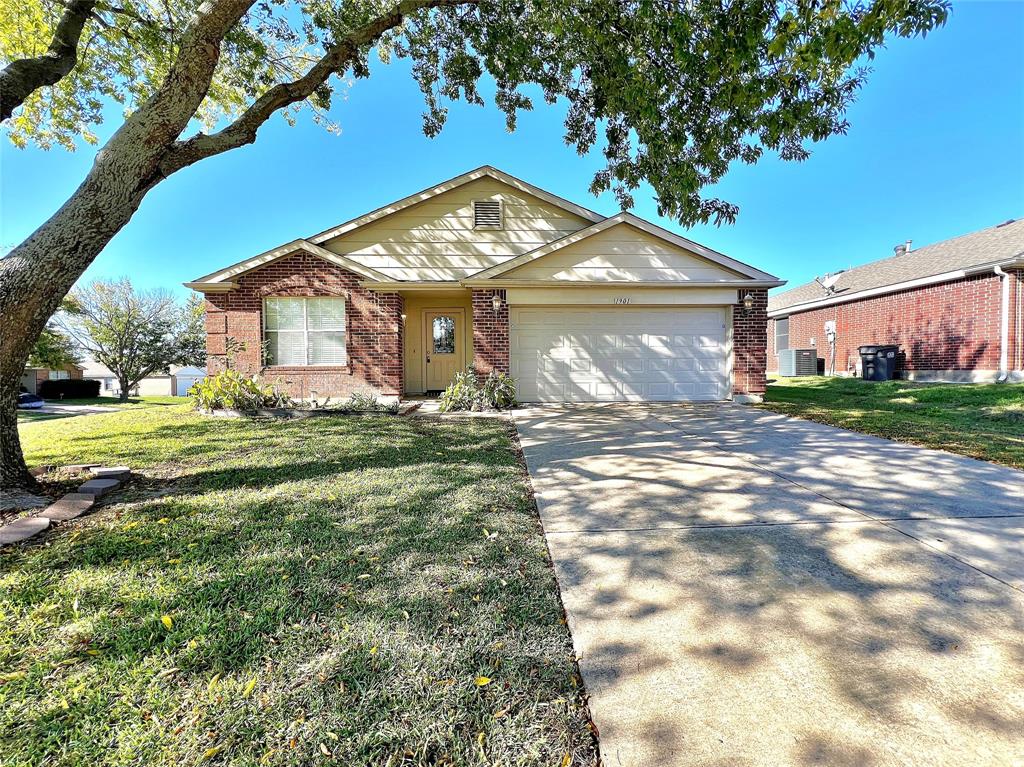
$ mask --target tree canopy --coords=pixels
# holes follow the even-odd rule
[[[632,192],[647,179],[657,192],[660,212],[688,224],[700,221],[731,222],[738,212],[731,202],[702,196],[702,190],[720,180],[732,162],[754,163],[768,150],[795,161],[808,156],[808,143],[847,131],[846,110],[868,73],[857,62],[872,55],[888,36],[923,35],[946,20],[948,0],[785,0],[636,0],[437,0],[395,3],[382,0],[265,0],[251,3],[226,33],[209,86],[193,117],[201,132],[223,126],[216,139],[199,136],[169,164],[170,171],[253,139],[258,126],[274,111],[285,110],[287,120],[303,107],[331,128],[332,75],[369,77],[374,47],[379,58],[408,57],[425,101],[423,129],[430,136],[442,130],[451,100],[484,104],[478,84],[485,73],[497,84],[494,105],[506,113],[509,130],[515,127],[517,112],[562,99],[567,105],[564,140],[581,153],[600,145],[608,163],[590,185],[595,194],[612,188],[623,208],[633,205]],[[55,85],[32,92],[6,129],[13,142],[73,147],[78,136],[92,142],[109,100],[132,110],[151,96],[168,75],[199,2],[191,0],[170,4],[144,0],[95,1],[87,15],[74,69]],[[0,0],[0,64],[45,53],[60,20],[75,6],[54,0]]]

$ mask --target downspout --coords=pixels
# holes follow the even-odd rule
[[[1008,381],[1008,357],[1009,335],[1009,310],[1010,298],[1009,289],[1010,285],[1009,276],[998,264],[993,267],[995,274],[1000,277],[1001,293],[1000,351],[1000,366],[996,381],[1002,383]]]

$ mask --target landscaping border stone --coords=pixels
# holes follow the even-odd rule
[[[91,479],[81,485],[78,489],[78,493],[92,495],[98,497],[105,495],[121,486],[120,480],[116,479]]]
[[[33,516],[19,518],[0,528],[0,545],[20,542],[50,527],[50,521],[47,517]]]
[[[283,420],[294,419],[298,420],[326,416],[404,416],[415,410],[420,406],[419,402],[400,403],[398,412],[382,411],[353,411],[338,409],[322,408],[316,409],[294,408],[261,408],[253,410],[223,409],[214,410],[198,409],[200,413],[208,416],[226,418],[269,418]]]
[[[65,522],[77,518],[90,509],[96,504],[96,495],[82,493],[68,493],[44,510],[38,516],[48,519],[52,522]]]

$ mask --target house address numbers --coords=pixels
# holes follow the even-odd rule
[[[631,303],[631,299],[628,297],[616,297],[613,299],[613,303],[619,305],[627,305]]]

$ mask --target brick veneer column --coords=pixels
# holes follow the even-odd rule
[[[767,289],[738,290],[738,301],[733,307],[733,345],[734,367],[733,395],[762,395],[766,388],[767,340]],[[753,307],[749,310],[744,309],[743,298],[749,293],[753,298]]]
[[[509,311],[505,291],[500,289],[472,289],[472,313],[474,361],[473,365],[476,372],[481,375],[486,375],[492,370],[509,373]],[[501,308],[495,313],[491,300],[496,293],[501,298]]]
[[[237,280],[239,287],[228,293],[206,293],[206,318],[208,369],[215,373],[225,368],[229,338],[245,347],[235,353],[234,368],[249,374],[261,373],[268,381],[277,383],[292,396],[305,397],[315,390],[319,395],[344,396],[356,390],[371,390],[382,395],[401,395],[404,383],[402,311],[405,302],[399,293],[376,293],[361,286],[364,277],[300,250],[240,276]],[[264,366],[261,358],[263,301],[266,297],[344,297],[346,301],[347,366]]]

